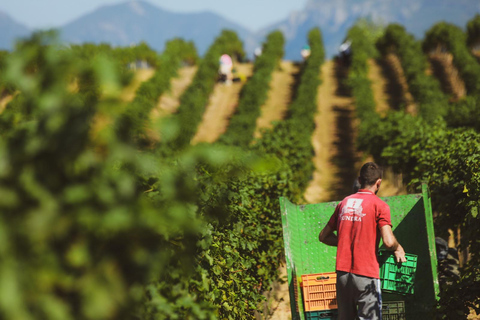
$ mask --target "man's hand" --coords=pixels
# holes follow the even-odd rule
[[[407,260],[406,261],[405,253],[403,248],[399,243],[398,245],[395,251],[394,250],[395,259],[397,263],[402,262],[406,262]]]

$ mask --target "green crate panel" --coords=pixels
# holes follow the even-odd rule
[[[381,198],[390,206],[394,234],[405,250],[410,253],[418,256],[414,294],[404,297],[409,299],[405,302],[409,320],[417,320],[432,319],[438,294],[437,266],[430,198],[426,185],[422,185],[422,193]],[[292,314],[292,320],[305,320],[304,303],[302,291],[300,287],[300,276],[304,274],[335,272],[336,247],[326,246],[318,241],[318,235],[329,219],[333,212],[338,201],[303,205],[297,205],[282,196],[280,202],[285,251],[286,263]],[[389,300],[402,300],[402,295]],[[386,295],[396,295],[399,293],[393,293],[386,291]]]
[[[335,271],[336,253],[336,247],[328,247],[318,241],[318,235],[328,221],[335,208],[336,203],[327,203],[307,206],[303,205],[298,206],[297,221],[298,230],[295,235],[298,246],[299,253],[301,260],[297,262],[297,269],[298,273],[305,274],[329,272]]]
[[[305,312],[305,319],[310,320],[337,320],[338,318],[338,311],[336,310],[327,310],[325,311],[317,311]]]
[[[414,292],[415,277],[417,262],[417,255],[407,254],[406,255],[407,262],[396,264],[393,253],[389,252],[381,252],[380,261],[381,261],[380,276],[382,284],[382,290],[389,292],[393,292],[403,294],[413,294]]]

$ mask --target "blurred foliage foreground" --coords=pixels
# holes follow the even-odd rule
[[[52,40],[36,33],[32,38],[18,43],[15,52],[6,56],[2,64],[1,85],[20,92],[0,116],[0,318],[5,319],[190,319],[217,318],[218,310],[208,300],[224,300],[220,297],[205,298],[209,291],[209,281],[201,276],[193,277],[197,252],[210,246],[212,224],[224,223],[227,218],[224,210],[229,196],[227,182],[255,172],[263,173],[268,166],[256,158],[221,146],[200,146],[178,151],[173,158],[157,155],[156,149],[140,150],[128,141],[129,129],[121,127],[121,118],[125,111],[125,104],[118,99],[123,85],[115,61],[99,54],[92,59],[80,59],[71,50],[52,44]],[[254,297],[241,308],[254,309],[260,293]],[[238,315],[246,311],[229,308]]]

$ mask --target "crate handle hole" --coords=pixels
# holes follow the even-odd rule
[[[320,315],[320,318],[328,318],[333,316],[333,313],[324,313]]]

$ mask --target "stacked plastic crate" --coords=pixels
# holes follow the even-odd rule
[[[403,301],[386,301],[388,302],[383,302],[382,307],[382,319],[385,320],[406,320],[405,307],[405,302]]]
[[[323,273],[302,275],[302,279],[301,284],[303,296],[305,315],[306,320],[337,320],[338,308],[336,297],[336,281],[337,277],[335,272],[330,272],[328,273]]]
[[[305,316],[306,320],[336,320],[338,315],[338,306],[336,298],[336,283],[337,277],[335,272],[301,275],[301,284],[304,304]],[[406,254],[407,261],[403,263],[396,263],[391,252],[382,251],[380,255],[381,268],[380,269],[380,276],[382,287],[382,291],[386,293],[393,293],[406,295],[414,293],[415,274],[417,263],[417,255]],[[382,308],[383,320],[405,320],[405,305],[404,301],[384,301]]]
[[[392,252],[382,251],[380,253],[380,276],[382,287],[382,291],[404,294],[414,294],[415,273],[417,264],[417,256],[412,254],[405,254],[407,262],[400,263],[396,263]]]
[[[414,294],[415,275],[417,264],[417,255],[409,254],[405,254],[407,262],[397,263],[392,252],[385,251],[381,251],[379,256],[380,264],[380,275],[382,292],[387,293],[385,294],[391,293],[403,295],[410,295]],[[382,312],[383,320],[406,320],[405,301],[383,301]]]

